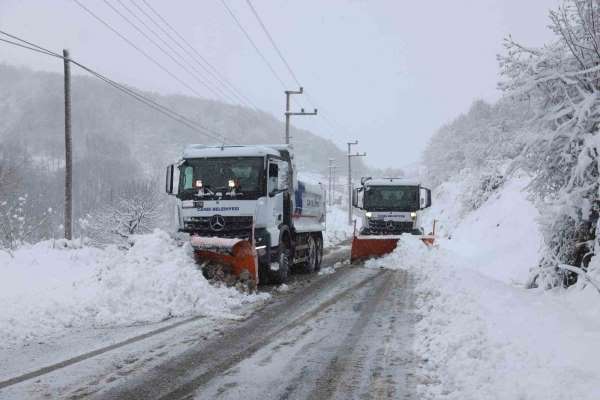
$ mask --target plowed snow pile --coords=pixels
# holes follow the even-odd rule
[[[415,311],[417,315],[414,350],[420,366],[416,376],[420,399],[493,400],[562,400],[567,399],[600,400],[600,294],[590,285],[550,291],[524,288],[529,268],[536,266],[540,236],[536,220],[538,211],[526,200],[526,178],[520,177],[507,182],[479,208],[465,215],[459,215],[457,194],[462,193],[460,182],[453,182],[443,196],[430,212],[430,217],[441,220],[441,237],[434,248],[429,248],[413,237],[405,235],[394,253],[384,258],[367,262],[367,266],[410,270],[415,282]]]
[[[72,243],[46,241],[16,251],[13,258],[5,253],[0,253],[0,348],[17,346],[32,340],[45,340],[46,336],[58,335],[70,328],[110,327],[162,321],[169,318],[196,315],[205,315],[230,318],[235,318],[235,309],[244,303],[262,300],[268,295],[246,295],[229,288],[218,288],[210,285],[202,275],[194,261],[189,245],[179,246],[165,232],[156,230],[153,234],[136,236],[133,247],[126,252],[113,247],[102,250],[91,247],[72,248]]]
[[[562,400],[566,399],[595,400],[600,399],[600,313],[578,309],[577,304],[598,304],[598,293],[580,292],[579,296],[589,297],[571,303],[568,293],[525,290],[482,275],[462,257],[442,248],[429,249],[413,237],[405,237],[393,254],[382,259],[368,261],[368,267],[406,268],[416,276],[415,305],[417,316],[414,350],[421,366],[417,374],[419,399],[487,400],[491,399]]]

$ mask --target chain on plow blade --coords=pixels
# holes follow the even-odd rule
[[[191,242],[197,262],[201,264],[204,275],[211,281],[220,281],[224,282],[229,286],[237,286],[240,288],[251,292],[255,290],[258,283],[258,266],[257,253],[254,245],[251,240],[209,237],[191,236]]]

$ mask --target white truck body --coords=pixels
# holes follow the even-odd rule
[[[325,194],[321,185],[309,185],[297,180],[292,146],[286,145],[219,146],[190,145],[185,148],[181,161],[167,168],[167,192],[176,195],[179,230],[193,235],[205,237],[239,238],[251,240],[255,243],[259,257],[259,268],[268,269],[277,259],[282,241],[290,253],[291,265],[306,263],[310,246],[321,246],[317,251],[322,252],[322,233],[325,229]]]
[[[429,189],[422,187],[418,181],[401,178],[362,178],[360,187],[353,190],[353,206],[358,209],[361,220],[361,235],[365,236],[374,235],[382,235],[389,236],[400,235],[404,233],[423,234],[421,211],[431,205],[431,194]]]

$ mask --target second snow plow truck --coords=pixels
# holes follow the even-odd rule
[[[361,224],[358,234],[356,230],[356,222],[350,257],[352,262],[375,256],[381,256],[391,252],[395,249],[401,235],[407,233],[420,236],[424,243],[429,245],[433,244],[435,231],[426,236],[421,225],[421,216],[422,210],[431,206],[431,190],[421,186],[419,182],[398,178],[384,178],[374,179],[369,177],[361,179],[361,187],[353,189],[352,203],[353,207],[361,211]]]
[[[324,191],[321,185],[309,185],[297,180],[292,147],[287,145],[223,146],[188,145],[180,161],[167,167],[166,192],[176,196],[179,231],[188,233],[197,258],[208,278],[217,278],[224,275],[231,276],[253,285],[263,282],[285,283],[293,267],[299,267],[308,272],[318,270],[321,264],[323,249],[323,232],[325,228],[325,204]]]

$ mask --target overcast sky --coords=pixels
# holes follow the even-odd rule
[[[496,54],[502,51],[502,39],[509,34],[528,45],[540,45],[553,38],[548,29],[548,10],[555,7],[559,0],[440,0],[436,1],[252,0],[253,4],[309,96],[296,96],[297,103],[310,110],[315,102],[323,117],[295,117],[293,124],[332,139],[342,147],[348,139],[359,139],[357,150],[368,152],[367,164],[382,167],[397,167],[417,161],[428,140],[438,127],[465,111],[476,97],[491,100],[498,98],[496,87],[498,76]],[[67,47],[74,58],[119,81],[142,88],[167,93],[192,94],[189,89],[174,79],[93,18],[71,0],[0,0],[0,28],[57,51]],[[284,97],[282,85],[273,75],[229,15],[220,0],[188,0],[172,1],[146,0],[242,93],[256,105],[283,120]],[[199,93],[212,98],[216,97],[131,27],[102,0],[79,0]],[[245,0],[225,0],[289,89],[297,86],[265,36]],[[37,69],[62,71],[59,61],[0,43],[0,62],[23,65]],[[145,7],[142,0],[119,0],[143,17],[133,4]],[[105,0],[127,15],[117,0]]]

